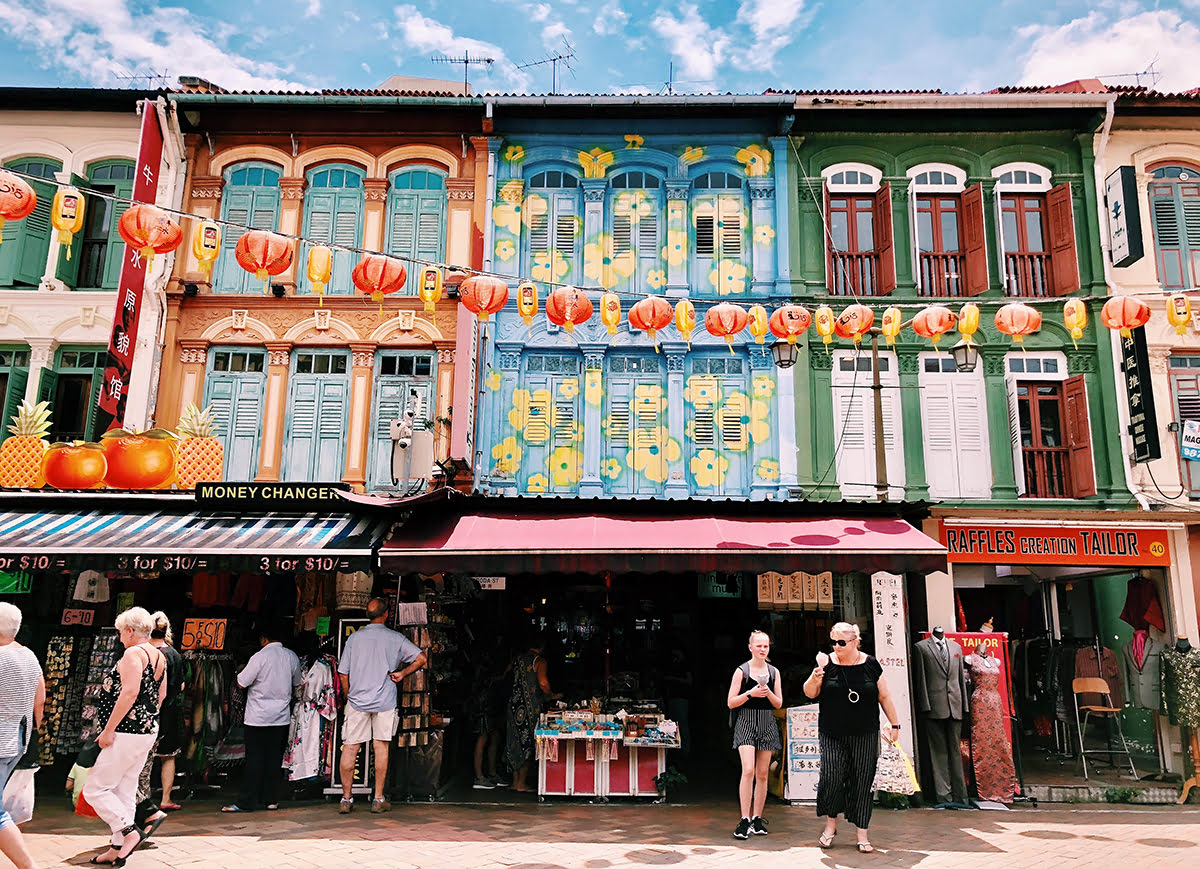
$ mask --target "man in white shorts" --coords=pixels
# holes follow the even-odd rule
[[[374,792],[371,813],[389,812],[391,805],[383,797],[388,767],[390,743],[397,731],[398,724],[396,684],[426,664],[426,655],[407,638],[385,626],[389,608],[386,601],[375,597],[367,604],[367,617],[371,621],[348,638],[338,665],[341,687],[347,698],[343,726],[343,747],[339,766],[343,795],[339,807],[339,813],[348,814],[353,808],[352,785],[355,766],[360,746],[369,740],[373,743],[375,759]]]

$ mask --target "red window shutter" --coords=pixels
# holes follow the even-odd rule
[[[1063,384],[1063,396],[1066,437],[1075,498],[1081,498],[1097,495],[1097,491],[1093,469],[1092,446],[1086,396],[1085,377],[1081,375],[1067,379]]]
[[[826,267],[826,278],[827,290],[832,293],[834,289],[834,259],[832,235],[832,222],[830,200],[830,194],[827,183],[823,187],[823,200],[825,224],[824,240]]]
[[[1052,188],[1047,195],[1047,232],[1051,256],[1051,292],[1055,295],[1067,295],[1080,289],[1080,283],[1070,183]]]
[[[989,287],[985,224],[982,185],[976,184],[965,191],[962,197],[962,213],[965,260],[965,285],[966,295],[971,296],[985,292]]]
[[[874,211],[874,240],[878,261],[878,276],[876,293],[880,295],[887,294],[893,291],[897,286],[894,245],[891,194],[890,183],[884,182],[875,196]]]

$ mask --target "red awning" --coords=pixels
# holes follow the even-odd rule
[[[946,549],[902,519],[805,518],[788,520],[755,518],[532,514],[515,512],[509,515],[473,513],[414,520],[398,529],[380,552],[384,568],[399,572],[531,573],[536,572],[618,572],[653,573],[762,571],[927,572],[946,569]]]

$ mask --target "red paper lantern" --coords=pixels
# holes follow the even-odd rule
[[[1110,299],[1103,306],[1100,317],[1105,326],[1113,330],[1119,330],[1122,337],[1131,337],[1131,329],[1143,326],[1150,319],[1151,313],[1149,306],[1140,300],[1127,296],[1118,296]]]
[[[874,322],[874,313],[872,309],[864,305],[854,304],[846,308],[837,318],[834,325],[835,332],[839,337],[852,340],[856,345],[860,343],[863,337],[870,329]]]
[[[705,315],[705,328],[711,335],[724,338],[732,355],[733,351],[732,345],[733,337],[746,328],[749,320],[748,312],[740,306],[728,302],[724,302],[709,308]]]
[[[382,302],[385,295],[389,295],[404,289],[407,277],[406,267],[400,260],[380,254],[367,254],[353,269],[351,279],[357,289],[370,297],[379,304],[382,315]]]
[[[1042,322],[1042,314],[1036,308],[1022,303],[1010,303],[1000,308],[994,318],[995,325],[999,331],[1012,337],[1015,343],[1023,343],[1023,337],[1038,331]]]
[[[121,237],[129,247],[137,251],[146,262],[146,268],[150,267],[154,254],[165,254],[177,250],[183,239],[181,227],[162,210],[152,204],[132,204],[121,216],[118,223],[118,230]]]
[[[478,317],[481,322],[486,322],[490,316],[500,311],[508,301],[509,289],[507,282],[499,277],[483,275],[472,275],[461,282],[459,289],[460,299],[463,305]]]
[[[774,311],[768,319],[768,327],[773,335],[782,340],[786,340],[790,344],[795,344],[798,338],[808,329],[812,322],[812,315],[805,307],[793,304],[787,304]]]
[[[564,328],[569,332],[573,332],[575,326],[589,320],[593,312],[593,306],[586,293],[575,287],[558,287],[548,295],[545,307],[547,318],[553,323]]]
[[[912,329],[919,337],[930,339],[936,348],[942,335],[956,328],[958,324],[958,317],[948,307],[941,305],[931,305],[924,308],[916,314],[912,321]]]
[[[629,323],[632,328],[647,332],[652,341],[657,353],[657,331],[664,328],[671,323],[673,316],[672,306],[665,299],[655,296],[650,296],[639,301],[632,306],[628,315]]]
[[[31,185],[19,176],[4,170],[0,170],[0,233],[2,233],[4,221],[22,219],[28,216],[35,208],[37,201],[37,196]]]
[[[252,230],[242,234],[235,247],[235,259],[242,268],[264,281],[264,294],[269,293],[269,277],[284,273],[292,264],[294,252],[292,240],[268,231]]]

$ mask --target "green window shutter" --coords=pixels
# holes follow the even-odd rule
[[[112,205],[109,230],[109,241],[106,255],[103,288],[113,290],[118,288],[124,261],[130,254],[118,230],[119,221],[129,206],[128,201],[113,201]],[[132,182],[125,182],[117,185],[114,195],[128,199],[132,196]]]
[[[21,368],[13,368],[8,371],[7,382],[5,388],[3,415],[0,419],[0,442],[9,436],[8,426],[12,424],[12,419],[17,413],[21,403],[24,399],[28,380],[28,370]]]
[[[87,427],[85,433],[85,440],[89,442],[97,442],[104,432],[101,426],[101,416],[103,412],[99,406],[99,400],[104,384],[104,367],[99,367],[94,370],[89,395],[89,410]]]
[[[317,425],[316,464],[313,480],[327,482],[341,481],[345,462],[345,438],[347,423],[348,397],[348,384],[345,378],[321,378],[319,394],[319,413]]]
[[[57,388],[57,372],[49,368],[42,368],[38,388],[38,402],[44,401],[49,402],[52,414],[54,410],[53,404],[55,400]]]
[[[35,179],[26,179],[36,193],[37,202],[33,212],[24,219],[6,221],[3,230],[3,241],[0,245],[0,286],[37,286],[45,272],[51,229],[50,217],[56,188],[52,185]]]
[[[81,259],[81,234],[76,235],[71,251],[71,258],[67,259],[67,246],[60,246],[55,277],[71,288],[77,287],[78,276]],[[86,187],[89,183],[87,178],[72,173],[70,181],[71,185],[80,188]],[[91,209],[97,205],[96,197],[89,197],[85,195],[85,211]]]

